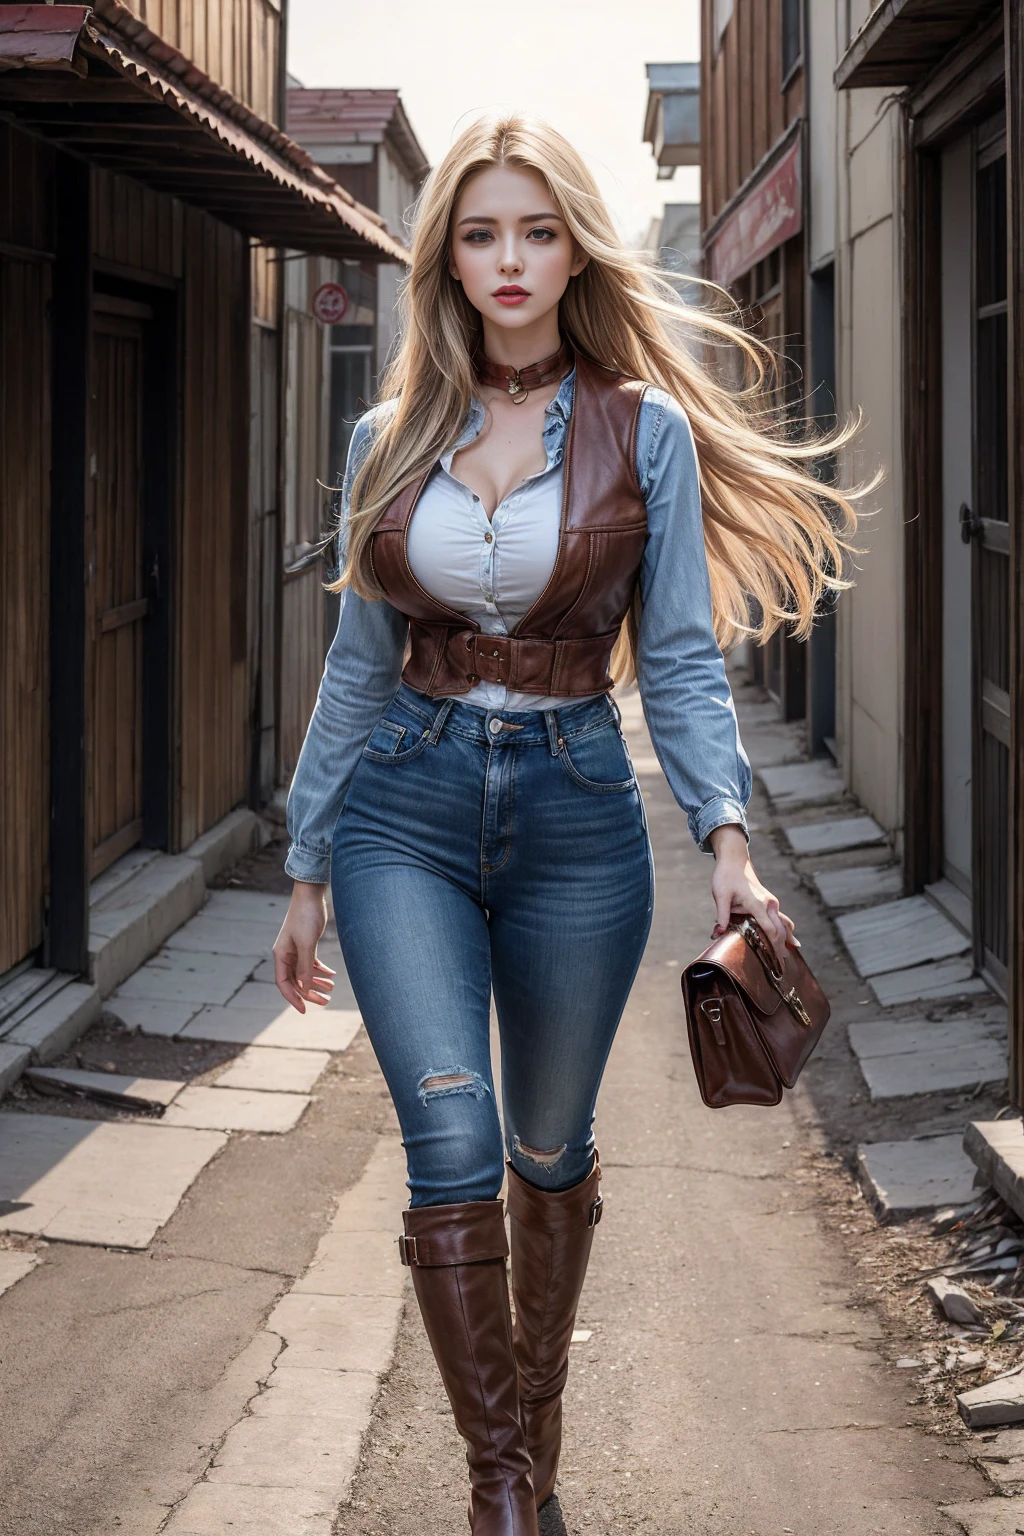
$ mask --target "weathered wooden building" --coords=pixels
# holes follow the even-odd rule
[[[408,215],[428,173],[429,163],[407,117],[397,89],[307,89],[293,84],[288,92],[288,131],[293,138],[362,204],[380,213],[391,230],[404,231]],[[331,410],[330,455],[332,478],[342,471],[354,420],[376,393],[376,381],[393,347],[397,331],[397,299],[401,270],[393,265],[348,263],[341,278],[349,296],[349,307],[331,331]]]
[[[811,210],[812,161],[808,119],[808,18],[803,0],[705,0],[702,7],[701,130],[703,274],[730,290],[759,336],[770,343],[779,357],[780,401],[805,413],[830,418],[833,411],[832,367],[831,248],[812,251]],[[806,719],[811,751],[824,751],[834,736],[835,620],[826,613],[807,645],[779,632],[764,650],[752,653],[755,673],[778,703],[783,719]]]
[[[325,390],[324,349],[286,346],[281,250],[303,253],[300,304],[339,261],[402,262],[400,241],[281,132],[284,84],[279,0],[98,1],[87,6],[0,6],[0,781],[2,788],[0,975],[33,958],[72,972],[87,968],[89,881],[135,845],[180,851],[231,810],[271,789],[280,766],[281,697],[295,694],[278,659],[286,524],[326,463],[308,464],[305,406]],[[322,596],[316,588],[316,642],[322,646]]]
[[[835,15],[840,308],[837,337],[840,402],[866,404],[870,452],[888,465],[882,517],[869,529],[870,557],[844,611],[841,632],[841,744],[848,781],[902,850],[908,892],[926,888],[973,940],[975,968],[1011,1002],[1011,1081],[1018,1103],[1024,1100],[1024,346],[1024,13],[1019,3],[955,5],[945,0],[909,0],[876,8],[862,0]]]

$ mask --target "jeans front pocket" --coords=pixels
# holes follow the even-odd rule
[[[363,751],[363,756],[373,762],[393,764],[407,762],[421,753],[429,735],[429,729],[418,730],[413,727],[396,722],[385,716],[377,723]]]
[[[593,793],[622,793],[636,788],[636,781],[623,740],[615,723],[610,719],[606,724],[567,739],[560,739],[559,759],[570,779],[578,786]]]

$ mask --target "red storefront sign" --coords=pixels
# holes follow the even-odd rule
[[[713,238],[710,250],[710,276],[725,288],[773,250],[800,231],[802,224],[801,145],[798,137],[781,158],[729,216]]]

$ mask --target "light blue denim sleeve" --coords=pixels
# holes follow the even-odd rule
[[[339,621],[288,796],[287,817],[291,845],[285,864],[286,873],[295,880],[326,884],[330,878],[332,836],[353,774],[369,735],[399,686],[408,627],[407,619],[385,601],[368,602],[347,588],[342,594]],[[350,446],[341,499],[341,525],[338,537],[340,559],[345,536],[352,480],[371,440],[372,411],[358,421]]]
[[[649,389],[641,408],[637,445],[637,470],[647,507],[648,539],[640,577],[642,606],[637,663],[639,689],[652,742],[676,801],[685,811],[696,844],[708,852],[708,835],[719,825],[738,824],[746,830],[745,808],[751,793],[751,770],[742,746],[723,657],[714,635],[709,578],[704,541],[697,460],[689,423],[681,406],[661,390]]]

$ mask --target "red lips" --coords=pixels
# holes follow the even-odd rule
[[[493,292],[492,296],[499,302],[507,306],[521,303],[530,296],[528,291],[517,285],[504,285]]]

